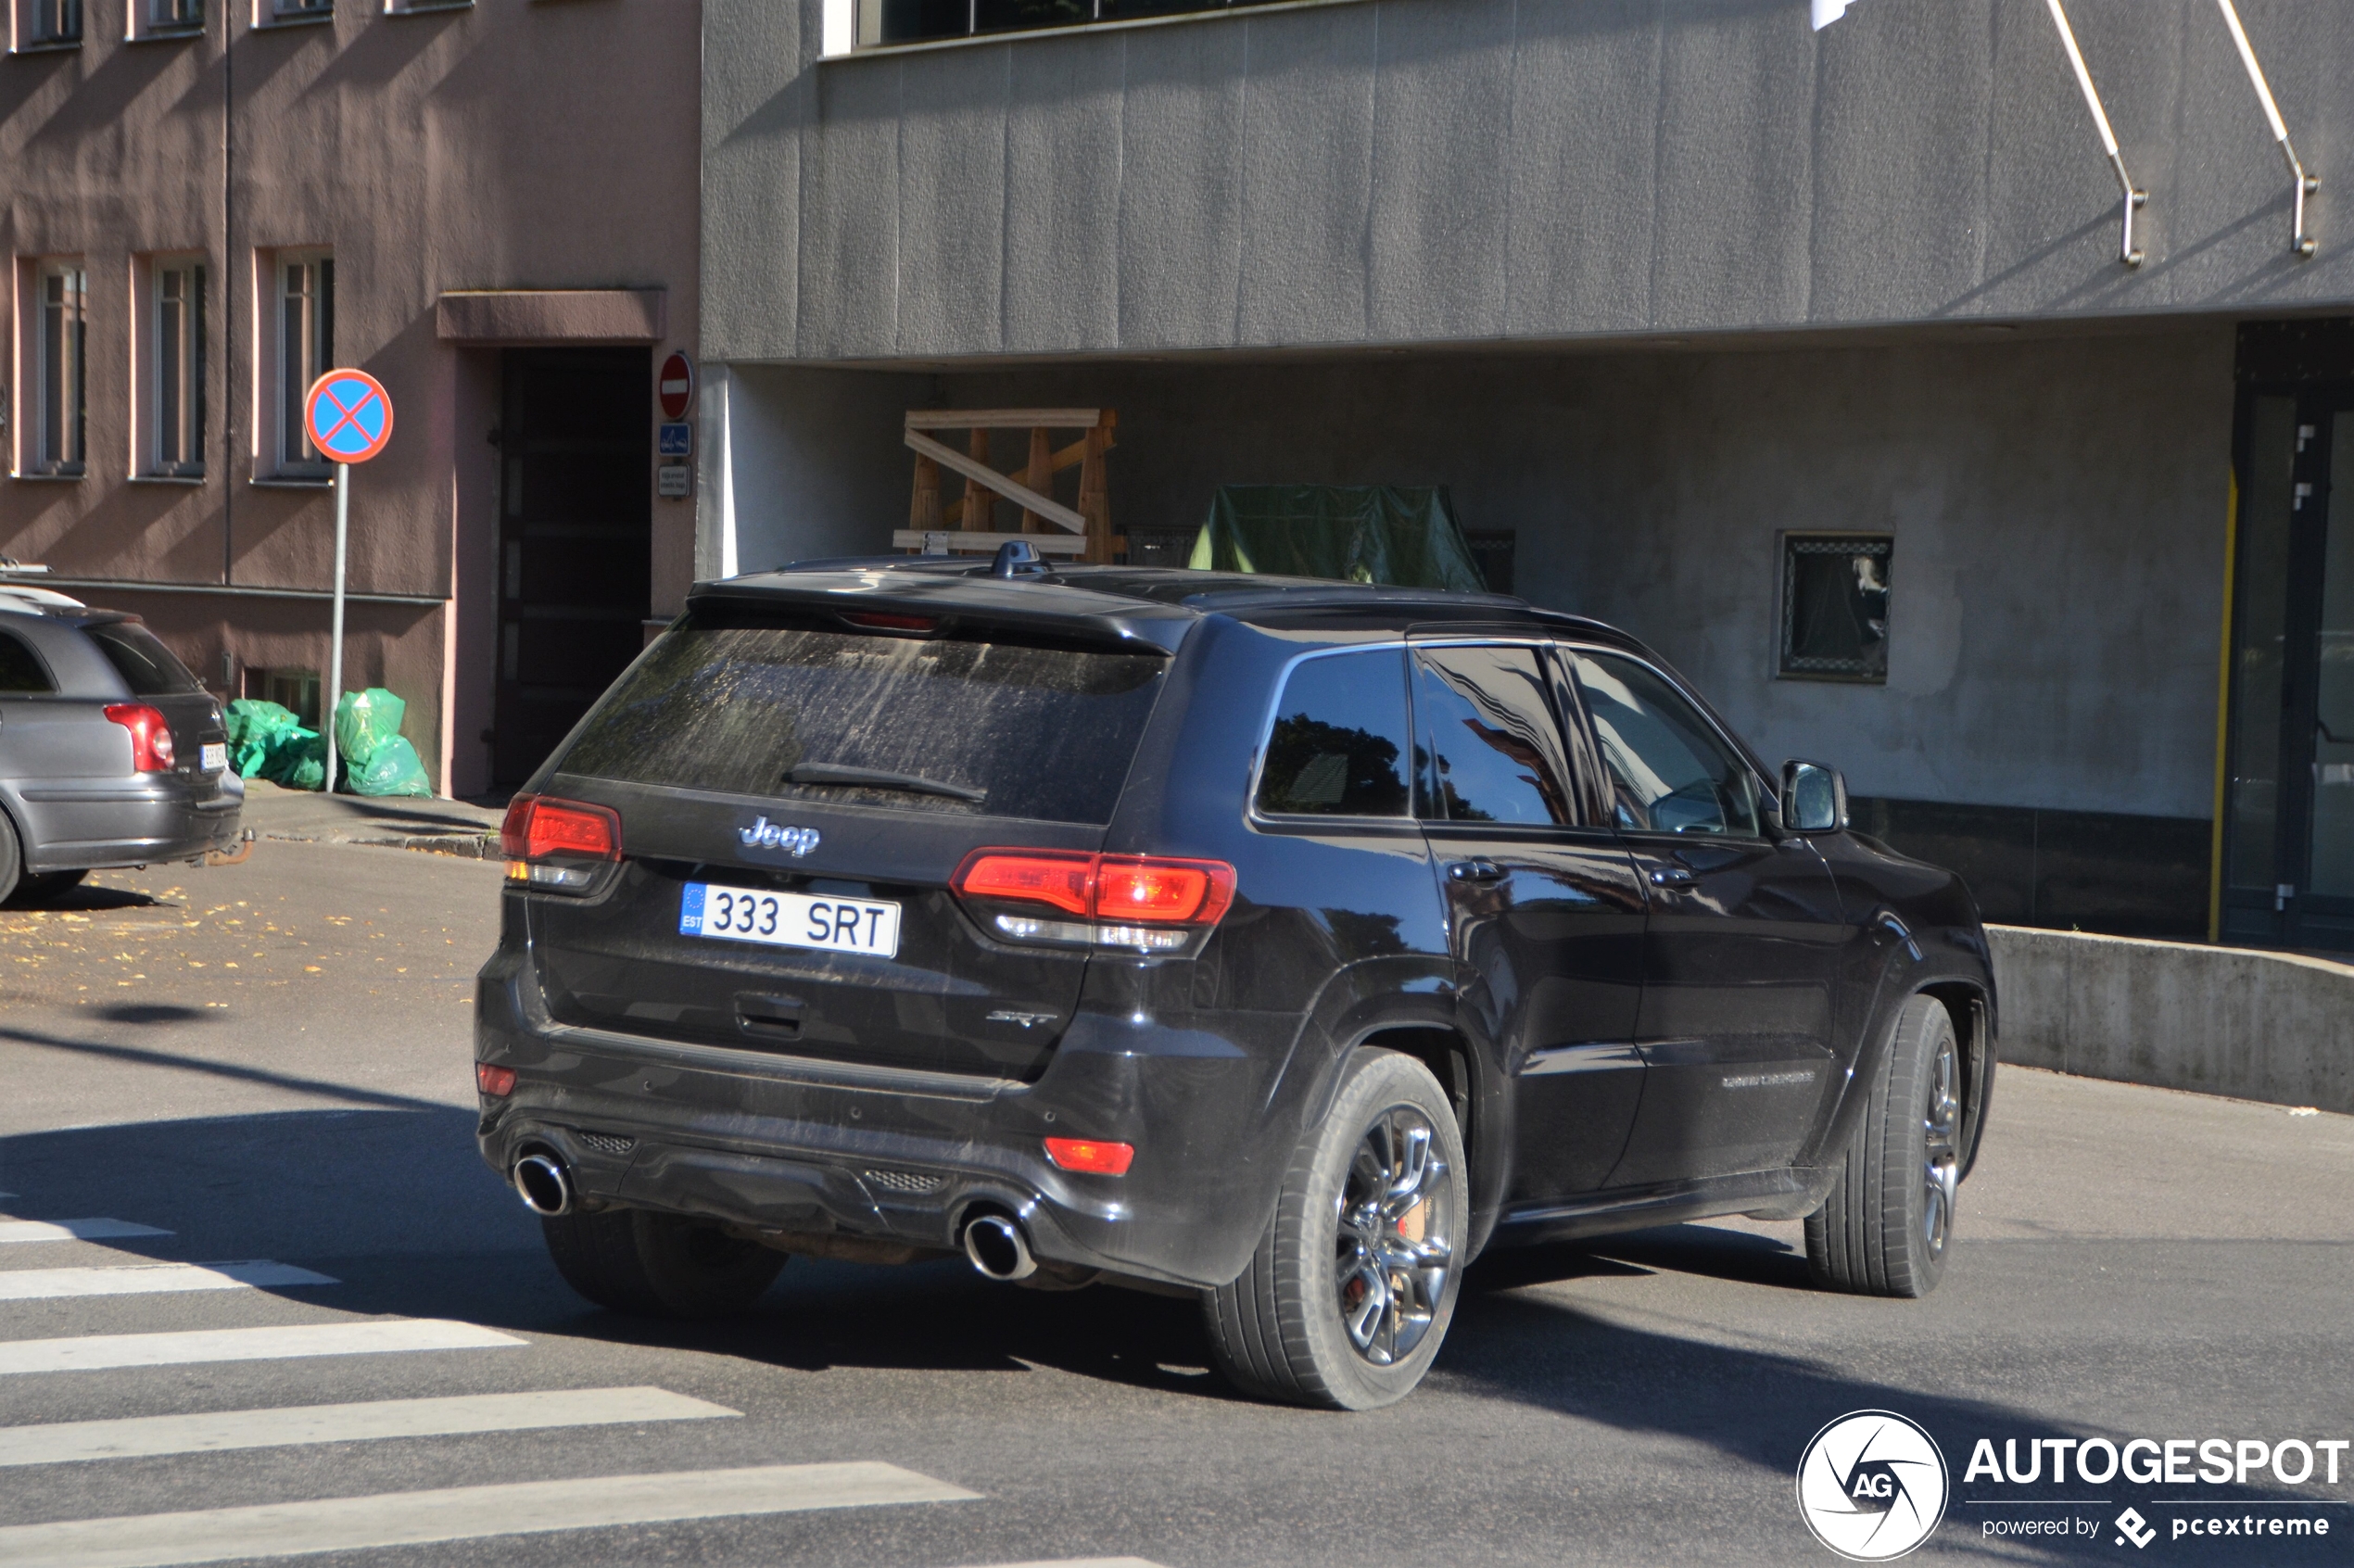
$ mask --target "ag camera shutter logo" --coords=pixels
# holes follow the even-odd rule
[[[1942,1520],[1949,1499],[1950,1477],[1941,1450],[1924,1429],[1903,1416],[1885,1410],[1863,1410],[1844,1415],[1823,1427],[1808,1444],[1798,1467],[1795,1489],[1802,1516],[1816,1537],[1831,1551],[1853,1562],[1889,1562],[1910,1552],[1930,1536]]]

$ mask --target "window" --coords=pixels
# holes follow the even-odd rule
[[[1168,661],[1154,655],[958,639],[854,635],[799,627],[721,610],[697,612],[662,636],[581,723],[557,770],[614,780],[730,793],[1100,825],[1109,821],[1163,681]],[[786,777],[805,767],[885,777],[880,782]],[[887,787],[891,776],[930,781],[933,791]]]
[[[267,17],[260,19],[263,26],[272,21],[297,21],[331,19],[334,11],[334,0],[260,0]]]
[[[199,32],[205,23],[204,0],[133,0],[134,6],[144,3],[146,23],[146,34],[151,36]]]
[[[19,46],[35,47],[78,44],[82,39],[82,0],[19,0],[20,31],[18,35]]]
[[[146,696],[192,691],[201,689],[195,677],[147,628],[134,619],[87,626],[84,631],[122,678],[133,695]]]
[[[325,371],[334,367],[334,260],[326,255],[293,256],[281,252],[276,262],[279,310],[279,472],[294,476],[324,476],[331,466],[310,444],[305,426],[303,405],[310,387]]]
[[[0,693],[12,694],[49,693],[55,690],[54,682],[39,656],[19,638],[0,631]]]
[[[37,366],[34,424],[33,471],[49,474],[78,475],[84,472],[86,426],[85,367],[86,273],[77,261],[44,265],[38,279],[36,337]]]
[[[1426,819],[1535,826],[1572,825],[1578,819],[1566,781],[1544,670],[1535,649],[1524,646],[1425,648],[1416,653],[1414,689],[1418,815]]]
[[[1778,675],[1783,677],[1882,683],[1886,681],[1890,576],[1892,539],[1889,535],[1783,535],[1783,588]]]
[[[858,42],[863,45],[917,42],[1029,29],[1055,28],[1186,13],[1216,12],[1268,3],[1272,0],[858,0]]]
[[[1708,720],[1661,676],[1629,658],[1583,650],[1563,651],[1586,705],[1609,778],[1615,825],[1623,829],[1699,835],[1760,837],[1759,792],[1753,773]]]
[[[1403,650],[1391,649],[1311,657],[1297,664],[1287,677],[1266,743],[1256,804],[1268,815],[1405,817],[1409,811],[1404,761],[1409,733]]]
[[[159,262],[155,272],[151,409],[154,433],[150,456],[153,474],[176,477],[201,477],[205,472],[206,433],[206,267],[196,261]]]

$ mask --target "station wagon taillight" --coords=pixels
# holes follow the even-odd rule
[[[111,704],[103,711],[107,719],[125,728],[131,735],[133,770],[144,773],[171,771],[175,759],[174,742],[167,720],[160,711],[146,703]]]
[[[1196,935],[1216,925],[1233,903],[1235,871],[1227,862],[990,847],[968,855],[952,880],[953,891],[968,902],[1013,907],[983,911],[993,934],[1019,942],[1086,944],[1151,952],[1173,952],[1190,945]],[[1078,918],[1054,918],[1048,909]]]
[[[578,892],[588,891],[595,884],[597,866],[580,862],[618,862],[621,858],[621,825],[618,814],[608,807],[546,797],[518,795],[511,803],[501,825],[501,846],[508,862],[507,877],[538,890]]]

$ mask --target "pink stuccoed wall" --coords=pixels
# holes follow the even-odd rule
[[[274,352],[268,250],[325,247],[335,256],[335,357],[383,380],[398,405],[397,436],[383,457],[355,473],[349,589],[426,601],[352,604],[345,686],[389,685],[410,702],[407,731],[448,790],[466,794],[486,785],[495,636],[498,348],[448,341],[438,325],[443,293],[476,290],[660,290],[659,310],[525,308],[505,314],[537,332],[621,330],[658,319],[649,362],[696,341],[700,12],[698,0],[494,0],[387,14],[382,0],[343,0],[331,22],[253,27],[272,0],[210,0],[202,36],[127,41],[133,0],[87,0],[82,46],[0,57],[0,252],[9,259],[5,362],[9,478],[0,479],[0,552],[106,584],[77,596],[143,613],[210,685],[224,686],[224,653],[247,666],[328,665],[325,600],[159,591],[137,584],[325,590],[333,571],[331,493],[254,482],[275,428],[257,410],[256,354]],[[133,261],[159,252],[202,254],[208,268],[208,470],[201,484],[133,478]],[[20,476],[32,448],[32,286],[39,259],[78,254],[88,272],[88,473],[69,483]],[[692,502],[654,499],[652,617],[675,612],[692,575]]]

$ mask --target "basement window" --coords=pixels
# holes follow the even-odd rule
[[[981,36],[1002,32],[1050,29],[1244,9],[1272,0],[856,0],[856,46],[867,47]]]
[[[1886,681],[1892,535],[1791,533],[1782,536],[1782,590],[1778,672],[1778,677],[1879,684]]]

